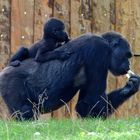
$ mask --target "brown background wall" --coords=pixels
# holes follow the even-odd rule
[[[61,19],[65,22],[66,28],[70,34],[71,38],[73,38],[79,35],[87,32],[100,33],[111,30],[115,30],[123,34],[130,42],[132,46],[133,51],[136,56],[132,60],[132,70],[135,72],[140,74],[140,0],[0,0],[0,69],[2,69],[7,63],[10,56],[18,49],[20,45],[24,45],[28,47],[31,44],[41,38],[42,32],[42,28],[44,23],[48,18],[53,16]],[[118,109],[112,117],[117,117],[140,116],[140,93],[138,93]],[[56,118],[62,118],[67,117],[76,118],[76,113],[75,115],[74,109],[77,97],[77,95],[68,105],[52,113],[45,115],[45,118],[55,117]],[[109,76],[108,91],[118,88],[124,85],[126,80],[125,77],[114,78],[110,73]]]

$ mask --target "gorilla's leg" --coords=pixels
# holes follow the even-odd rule
[[[76,106],[76,110],[78,114],[82,117],[102,117],[106,118],[107,114],[108,116],[107,107],[107,98],[106,94],[102,94],[101,96],[97,95],[92,95],[91,97],[88,93],[86,96],[86,91],[82,90],[81,92],[80,90],[78,102]]]
[[[32,107],[33,106],[28,105],[24,105],[21,107],[22,108],[17,111],[13,112],[13,117],[17,119],[15,120],[21,120],[19,121],[24,120],[33,120],[34,118],[34,113]]]
[[[55,96],[50,96],[46,98],[46,96],[44,99],[42,103],[44,104],[41,104],[43,108],[39,110],[43,113],[47,113],[51,111],[55,110],[62,106],[67,104],[74,96],[77,92],[78,90],[79,89],[75,88],[69,87],[71,88],[66,88],[65,90],[60,92],[59,94],[58,91],[53,91],[56,93]],[[66,93],[67,94],[62,94],[62,93]],[[52,95],[54,95],[53,93]]]
[[[83,117],[101,117],[105,118],[111,114],[125,101],[130,97],[136,93],[136,91],[138,91],[140,81],[140,77],[136,75],[132,75],[126,85],[122,88],[114,91],[108,94],[103,93],[100,95],[95,94],[91,93],[87,93],[87,90],[81,90],[80,95],[79,93],[79,98],[78,102],[76,106],[76,109],[80,116]]]
[[[20,61],[21,61],[29,57],[29,52],[27,48],[23,47],[21,47],[11,58],[9,62],[10,67],[11,66],[15,66],[15,67],[20,65]]]

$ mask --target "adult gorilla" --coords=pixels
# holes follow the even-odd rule
[[[88,34],[84,35],[78,38],[73,40],[52,52],[47,53],[46,57],[46,61],[52,59],[56,59],[56,53],[58,57],[64,57],[68,55],[66,54],[71,54],[70,58],[65,61],[55,60],[49,61],[45,63],[38,63],[31,59],[26,60],[22,62],[20,66],[15,68],[11,66],[6,67],[0,74],[0,91],[3,98],[8,107],[11,114],[15,112],[17,113],[16,119],[32,119],[34,116],[33,110],[38,109],[42,112],[49,112],[56,109],[60,107],[69,101],[76,93],[80,89],[79,99],[76,108],[77,112],[83,117],[88,117],[86,116],[95,117],[106,117],[110,114],[120,105],[127,99],[132,95],[137,92],[140,84],[140,79],[137,75],[132,75],[129,80],[123,88],[116,90],[109,94],[105,94],[106,86],[106,82],[108,71],[109,69],[115,76],[126,74],[129,69],[129,59],[132,55],[129,47],[130,47],[126,39],[119,34],[115,32],[109,32],[99,36]]]

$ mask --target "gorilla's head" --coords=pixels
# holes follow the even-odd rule
[[[127,72],[130,68],[130,64],[129,60],[132,56],[132,53],[130,49],[130,45],[127,40],[123,36],[116,32],[108,32],[102,35],[102,37],[108,42],[110,47],[111,47],[112,53],[110,62],[109,69],[113,74],[117,76],[126,74]]]
[[[64,23],[60,20],[56,18],[51,18],[45,23],[44,28],[44,39],[47,38],[52,38],[59,42],[67,41],[68,40],[68,36],[66,30],[65,32],[65,27]]]

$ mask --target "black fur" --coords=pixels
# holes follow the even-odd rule
[[[88,34],[82,36],[69,42],[61,47],[50,53],[67,54],[67,52],[72,53],[72,54],[68,60],[64,61],[55,60],[40,64],[30,59],[23,61],[19,67],[6,67],[0,74],[0,92],[8,107],[11,114],[16,111],[20,111],[22,113],[15,118],[20,119],[33,119],[33,103],[38,108],[40,112],[49,112],[56,109],[60,107],[72,99],[72,98],[80,88],[79,98],[76,106],[76,110],[81,117],[106,117],[111,114],[114,110],[126,100],[138,91],[138,88],[140,84],[140,80],[139,76],[135,75],[131,76],[131,77],[124,87],[119,89],[115,90],[109,94],[106,94],[106,82],[109,69],[115,76],[126,74],[129,67],[129,60],[128,60],[131,56],[131,52],[128,41],[123,37],[119,34],[115,32],[110,32],[99,36]],[[41,100],[41,104],[39,104]]]
[[[41,62],[45,62],[47,58],[42,56],[45,53],[49,51],[52,51],[58,47],[59,47],[63,44],[61,43],[67,43],[69,40],[68,34],[65,32],[65,28],[64,23],[60,20],[56,18],[52,18],[46,22],[44,26],[44,31],[43,38],[39,41],[32,45],[29,49],[24,47],[21,47],[17,52],[10,60],[10,65],[13,66],[18,66],[20,65],[20,61],[24,60],[28,58],[35,58],[36,61]],[[55,55],[57,59],[62,59],[58,57],[57,54]],[[54,57],[53,57],[54,59],[56,58]]]

